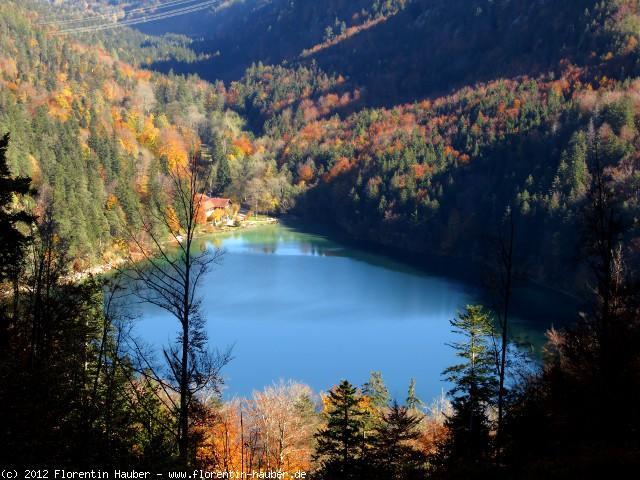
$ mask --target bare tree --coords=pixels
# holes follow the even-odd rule
[[[310,453],[307,448],[316,426],[313,420],[305,417],[305,412],[302,406],[303,399],[311,399],[312,393],[308,386],[290,381],[286,383],[281,382],[265,388],[262,392],[254,392],[252,400],[247,403],[248,420],[253,431],[258,432],[266,469],[285,470],[291,469],[293,463],[302,463],[310,461]]]
[[[496,369],[498,377],[497,406],[496,451],[499,461],[501,450],[505,397],[506,396],[505,381],[508,365],[508,355],[510,329],[509,324],[514,283],[517,275],[515,269],[515,252],[516,230],[514,215],[512,208],[508,206],[499,227],[499,232],[493,240],[494,246],[494,257],[492,261],[492,266],[489,270],[489,285],[494,295],[494,308],[497,313],[498,322],[493,336],[494,340],[493,347]]]
[[[621,352],[620,339],[615,339],[616,333],[625,330],[625,322],[620,320],[624,315],[629,299],[625,286],[628,282],[622,246],[623,235],[625,227],[621,212],[620,202],[613,187],[610,173],[603,164],[600,154],[600,134],[596,132],[592,120],[589,130],[591,184],[586,196],[584,211],[584,223],[582,233],[582,250],[595,284],[591,285],[597,303],[594,307],[594,333],[598,348],[603,379],[611,379],[614,375],[612,370],[615,363],[614,358]]]
[[[167,172],[166,198],[154,200],[139,212],[139,229],[127,228],[128,240],[132,246],[129,261],[120,271],[132,281],[134,294],[142,301],[160,307],[175,317],[181,325],[177,342],[162,351],[167,370],[163,376],[144,355],[141,348],[136,347],[145,368],[163,388],[165,401],[169,399],[168,406],[177,415],[177,438],[180,461],[185,466],[189,464],[193,451],[190,441],[190,412],[199,392],[209,388],[218,391],[221,384],[220,369],[230,361],[230,352],[214,353],[207,350],[207,339],[198,288],[204,276],[215,264],[219,264],[223,254],[221,250],[196,249],[194,242],[198,219],[204,215],[202,204],[206,178],[201,174],[196,157],[192,156],[186,165],[174,167]]]

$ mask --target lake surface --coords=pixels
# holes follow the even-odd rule
[[[427,402],[449,387],[441,378],[442,370],[456,361],[454,353],[447,343],[456,340],[448,323],[466,304],[481,301],[481,290],[455,279],[434,275],[384,257],[340,244],[322,235],[307,233],[280,224],[216,236],[203,241],[208,248],[222,247],[226,252],[221,263],[205,278],[201,289],[210,345],[222,349],[233,344],[233,360],[223,371],[226,381],[225,396],[245,395],[281,379],[305,382],[316,391],[325,391],[344,378],[360,386],[374,369],[380,371],[392,395],[400,401],[405,399],[410,378],[416,378],[418,395]],[[152,345],[160,346],[176,338],[177,322],[172,316],[153,306],[145,306],[136,327],[138,334]],[[531,315],[518,314],[514,319],[514,329],[520,338],[538,344],[553,320],[531,308],[527,308]],[[555,308],[538,291],[537,306]]]

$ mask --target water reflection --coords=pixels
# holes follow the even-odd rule
[[[295,228],[282,225],[270,225],[262,227],[244,230],[239,230],[215,236],[214,238],[204,240],[210,248],[224,248],[227,253],[261,254],[291,256],[299,255],[309,256],[349,258],[358,261],[366,262],[370,265],[421,276],[425,275],[424,271],[379,255],[359,249],[340,245],[328,237],[320,234],[303,232]]]
[[[441,371],[456,360],[448,345],[453,339],[448,321],[467,304],[482,301],[481,289],[452,278],[433,275],[388,258],[339,244],[322,235],[311,234],[280,225],[249,230],[241,230],[198,240],[203,248],[222,248],[227,252],[221,265],[207,275],[201,290],[210,342],[219,347],[235,344],[235,359],[225,371],[229,387],[228,395],[249,393],[281,378],[301,380],[317,390],[326,389],[345,377],[360,385],[372,370],[381,370],[394,396],[403,400],[410,377],[418,378],[417,391],[425,400],[437,396],[445,386],[441,381]],[[138,330],[150,342],[160,346],[175,335],[176,322],[158,309],[146,306]],[[516,315],[513,324],[526,338],[538,343],[551,322],[537,314],[535,321]]]

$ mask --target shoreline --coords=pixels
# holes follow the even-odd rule
[[[484,281],[481,266],[475,258],[462,256],[446,256],[420,251],[415,251],[372,240],[354,236],[334,225],[322,222],[318,223],[311,223],[304,216],[292,215],[285,215],[278,220],[280,224],[312,233],[328,236],[333,240],[349,247],[359,249],[376,255],[380,255],[430,275],[434,274],[453,278],[468,285],[477,287],[481,290],[489,291]],[[578,309],[583,308],[584,298],[577,292],[538,280],[531,278],[519,281],[514,290],[522,292],[531,289],[547,292],[563,303],[569,301]]]
[[[197,228],[193,240],[202,238],[257,228],[267,225],[274,225],[281,222],[278,218],[267,216],[263,216],[265,217],[253,220],[245,220],[238,226],[226,226],[218,227],[211,225],[206,225]],[[66,277],[71,282],[79,282],[91,276],[98,276],[106,274],[127,262],[123,256],[116,256],[113,260],[95,264],[78,272],[73,272]],[[165,240],[162,245],[176,244],[176,240]]]
[[[193,239],[199,239],[218,236],[278,224],[295,228],[312,233],[329,236],[334,240],[346,246],[359,249],[377,255],[381,255],[403,264],[411,266],[427,274],[436,274],[450,276],[469,285],[482,285],[476,263],[470,270],[465,268],[463,276],[460,267],[462,260],[456,257],[442,257],[437,255],[421,253],[419,259],[415,259],[415,253],[404,249],[390,250],[388,245],[377,242],[355,238],[347,233],[324,223],[314,224],[309,223],[305,218],[295,215],[286,215],[275,217],[265,215],[253,220],[245,220],[238,226],[233,227],[224,225],[219,227],[209,224],[198,227]],[[112,260],[93,265],[79,272],[75,272],[69,275],[68,279],[73,282],[81,281],[91,276],[97,276],[104,275],[123,265],[126,261],[125,256],[119,255]],[[544,290],[555,296],[563,297],[565,301],[570,299],[579,309],[582,299],[577,293],[568,291],[529,278],[519,286],[518,290],[527,290],[532,287],[536,290]],[[174,239],[164,241],[163,245],[177,244]]]

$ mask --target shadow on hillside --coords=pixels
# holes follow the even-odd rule
[[[264,32],[264,37],[224,43],[224,39],[199,41],[192,46],[197,53],[221,52],[211,59],[189,64],[177,62],[158,62],[151,67],[162,72],[195,73],[208,80],[239,81],[248,65],[260,61],[267,64],[317,62],[328,74],[340,74],[348,78],[351,88],[361,88],[365,93],[363,103],[372,107],[393,105],[447,93],[456,88],[492,79],[525,75],[534,76],[540,72],[556,69],[561,59],[574,59],[579,44],[584,51],[584,26],[579,24],[584,6],[592,1],[575,2],[582,5],[560,5],[556,2],[535,2],[520,0],[492,5],[480,13],[472,8],[467,0],[417,0],[405,10],[383,22],[303,59],[298,56],[307,45],[303,44],[301,35],[289,29]]]
[[[465,0],[419,0],[397,15],[336,45],[318,52],[305,61],[316,61],[320,67],[329,73],[339,73],[349,78],[352,84],[366,88],[367,94],[365,101],[369,106],[388,106],[448,93],[457,88],[498,78],[516,77],[525,75],[533,77],[539,73],[557,69],[561,59],[574,57],[582,38],[581,28],[576,23],[580,16],[579,6],[558,6],[556,2],[537,2],[536,8],[524,8],[522,0],[518,0],[498,6],[477,16]]]

